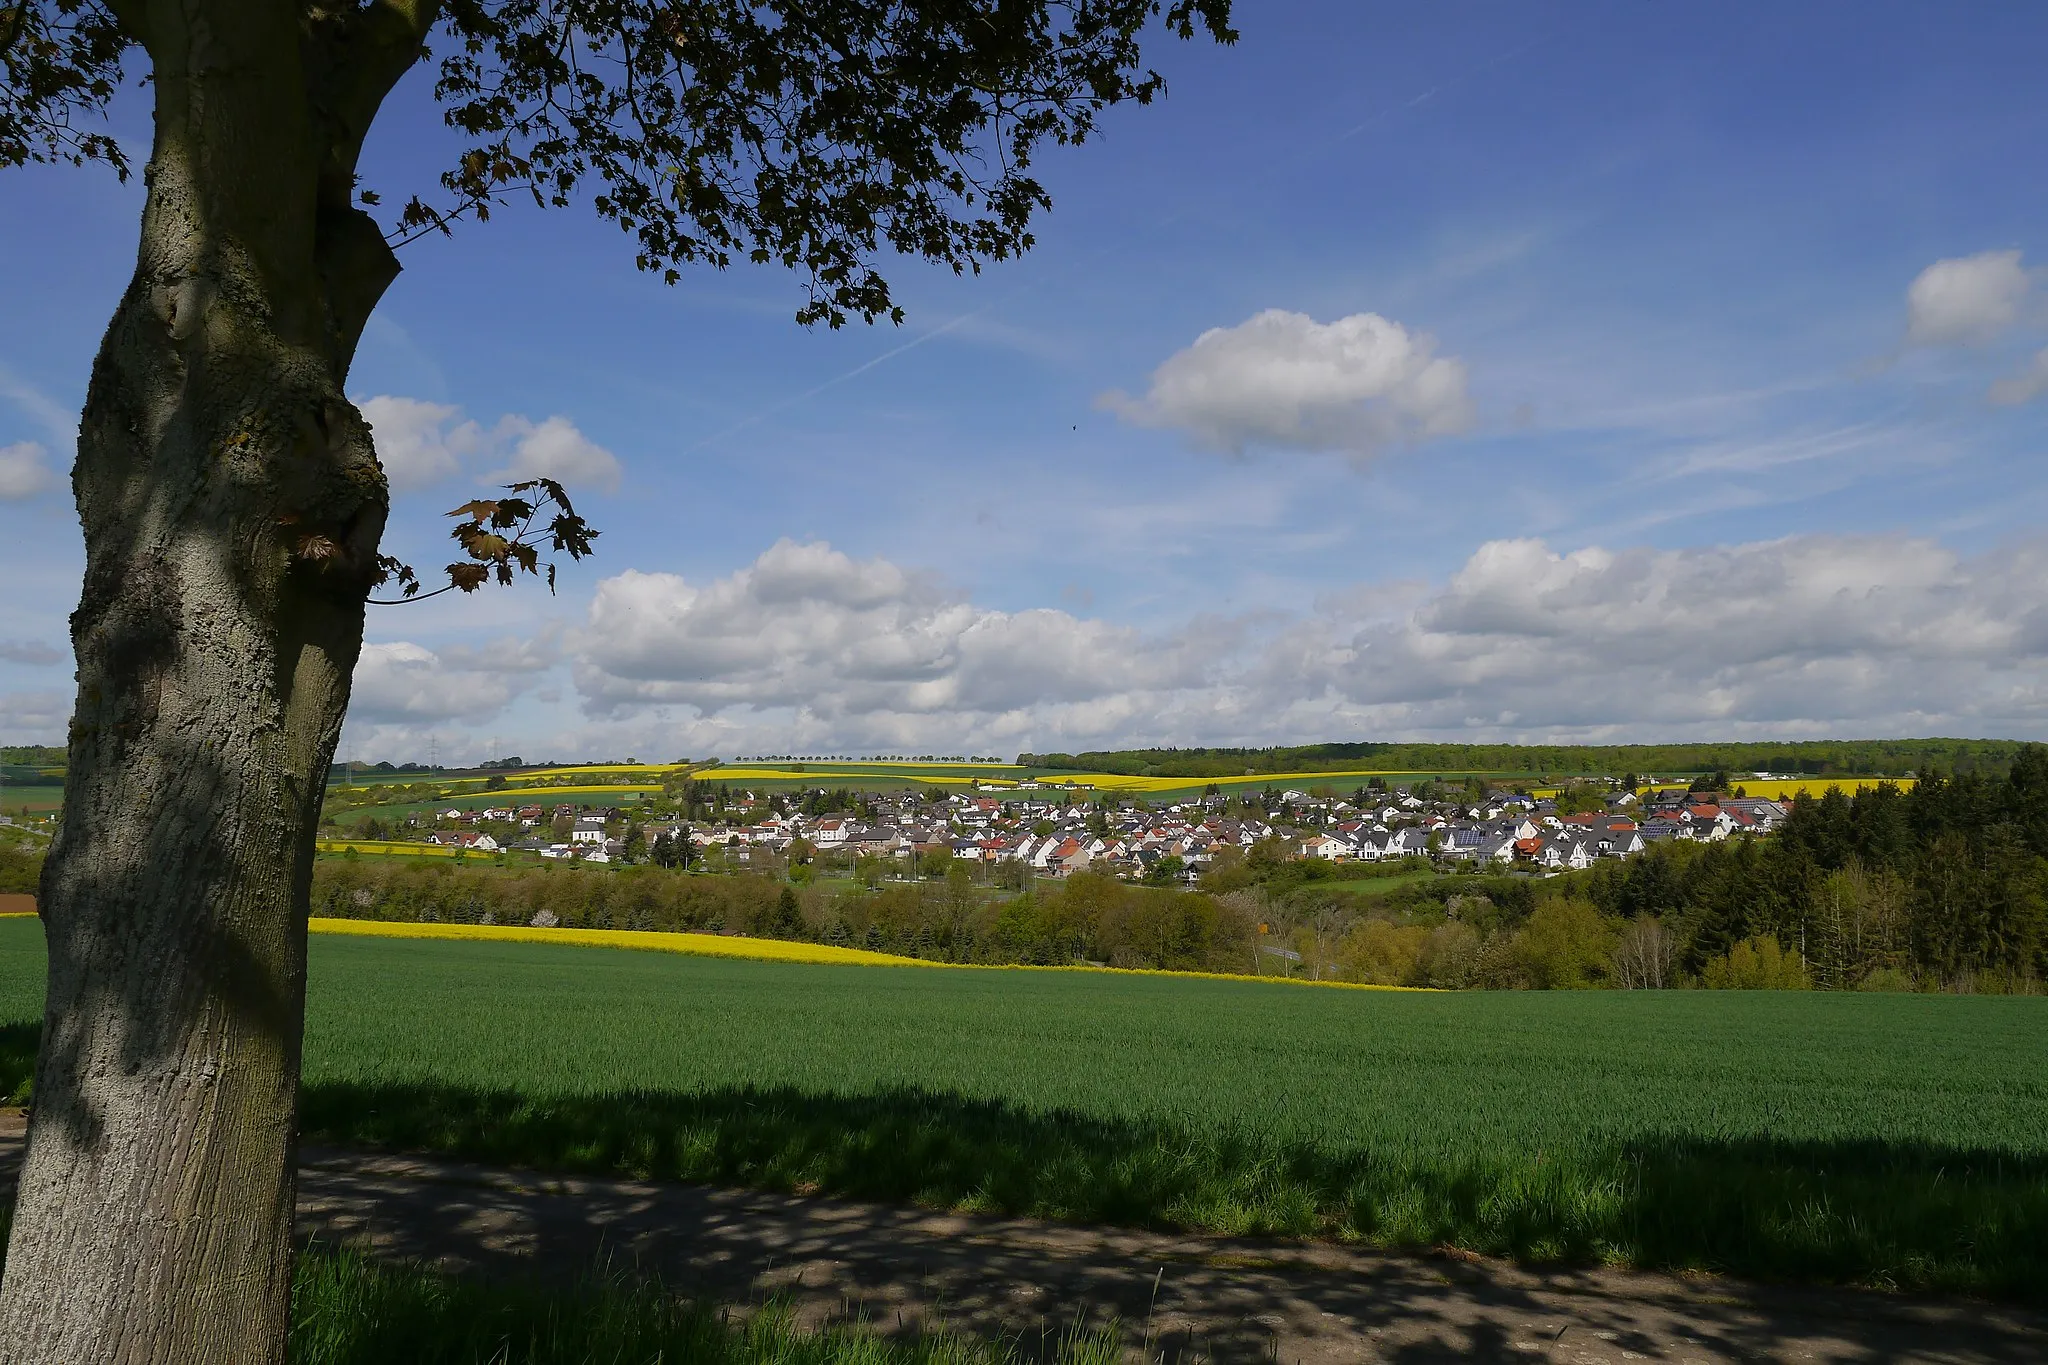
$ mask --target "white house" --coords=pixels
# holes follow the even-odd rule
[[[438,845],[458,847],[467,850],[488,853],[499,852],[501,846],[488,834],[465,831],[444,831],[429,836],[427,842]]]
[[[1341,839],[1327,834],[1319,834],[1305,841],[1301,847],[1303,856],[1335,861],[1352,855],[1352,847]]]

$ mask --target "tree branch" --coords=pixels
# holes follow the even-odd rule
[[[106,7],[121,27],[132,40],[146,50],[150,50],[150,27],[146,21],[148,9],[147,0],[102,0]]]
[[[440,15],[440,0],[380,0],[324,22],[317,21],[311,34],[311,73],[317,112],[330,124],[329,141],[323,161],[323,194],[338,189],[344,198],[352,194],[356,167],[362,144],[384,99],[424,52],[424,41]]]
[[[4,57],[19,39],[26,26],[29,0],[17,0],[15,7],[4,15],[4,25],[0,25],[0,57]]]

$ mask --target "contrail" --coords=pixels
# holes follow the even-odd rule
[[[692,444],[686,450],[694,450],[721,440],[784,410],[799,405],[824,392],[879,366],[948,332],[1022,291],[1020,288],[1001,300],[994,300],[935,327],[811,388],[776,402],[739,421]]]

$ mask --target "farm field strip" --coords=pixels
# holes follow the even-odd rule
[[[565,947],[597,947],[746,960],[977,972],[1022,973],[1100,973],[1125,977],[1170,977],[1337,990],[1411,992],[1425,988],[1241,974],[1063,965],[952,963],[802,941],[687,932],[407,922],[314,917],[308,921],[310,933],[376,938],[454,941],[539,943]]]
[[[456,847],[415,842],[343,838],[316,840],[316,850],[322,853],[345,853],[351,850],[370,856],[417,856],[450,858],[457,857],[468,851]]]
[[[680,932],[398,922],[312,917],[308,923],[312,934],[392,939],[549,944],[562,947],[596,947],[766,961],[876,966],[938,967],[943,964],[860,949],[795,941]]]
[[[1802,794],[1821,797],[1831,788],[1839,788],[1846,797],[1889,782],[1902,791],[1912,789],[1916,780],[1912,778],[1866,776],[1862,777],[1823,777],[1792,779],[1732,779],[1732,785],[1742,787],[1748,796],[1782,801]]]
[[[658,784],[592,784],[569,786],[546,786],[466,790],[429,798],[413,797],[401,803],[384,803],[393,806],[400,804],[410,807],[432,808],[466,803],[498,804],[509,801],[527,801],[554,796],[583,795],[615,795],[634,796],[660,791]]]

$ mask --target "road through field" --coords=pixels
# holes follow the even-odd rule
[[[299,1200],[300,1235],[460,1273],[571,1279],[598,1265],[657,1277],[679,1292],[741,1305],[785,1295],[810,1324],[859,1317],[888,1332],[934,1323],[1018,1340],[1025,1353],[1077,1321],[1121,1322],[1126,1346],[1171,1365],[1197,1361],[1332,1365],[1354,1362],[1547,1361],[1592,1365],[1643,1359],[1702,1365],[1749,1361],[2004,1363],[2048,1360],[2048,1315],[2003,1306],[1598,1270],[1530,1271],[1479,1258],[1387,1255],[1315,1243],[1193,1237],[952,1214],[823,1198],[535,1174],[425,1158],[326,1148],[304,1153]],[[0,1119],[0,1172],[11,1185],[21,1146],[18,1113]]]

